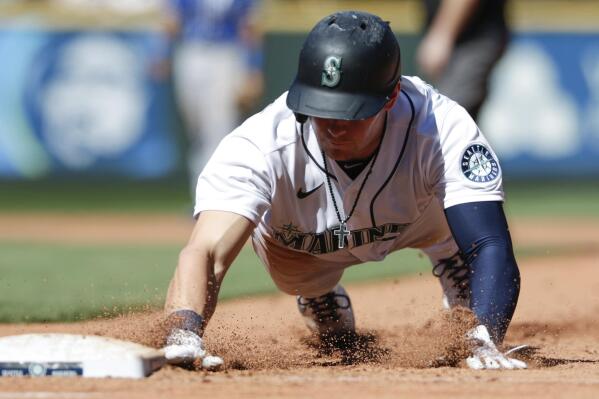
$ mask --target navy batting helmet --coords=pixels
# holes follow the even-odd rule
[[[306,115],[332,119],[355,120],[365,119],[374,115],[382,109],[400,79],[401,69],[399,44],[388,23],[377,16],[368,13],[355,11],[343,11],[324,17],[311,31],[305,41],[300,53],[298,71],[287,97],[287,106],[297,114],[299,120]]]

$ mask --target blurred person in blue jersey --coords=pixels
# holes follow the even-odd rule
[[[261,34],[255,25],[259,2],[250,0],[165,0],[167,12],[166,29],[174,44],[172,59],[172,70],[176,99],[182,115],[190,142],[188,160],[191,193],[195,190],[197,178],[206,163],[222,138],[236,127],[244,113],[251,111],[261,96],[263,89]]]
[[[508,42],[509,34],[505,13],[507,0],[423,0],[426,16],[424,34],[416,54],[417,62],[422,73],[432,80],[438,90],[459,103],[476,119],[488,92],[488,81],[493,68],[504,52]]]

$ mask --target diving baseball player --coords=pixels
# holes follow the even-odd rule
[[[200,359],[205,368],[219,368],[224,360],[204,352],[202,333],[215,308],[219,289],[228,268],[248,238],[280,291],[297,296],[298,306],[309,328],[323,338],[350,333],[356,328],[350,299],[339,282],[345,268],[356,264],[384,259],[387,254],[405,248],[420,248],[431,259],[434,274],[440,279],[446,307],[465,306],[471,309],[480,324],[467,333],[473,350],[466,363],[472,368],[526,368],[525,362],[504,355],[497,347],[503,339],[515,309],[519,293],[520,278],[503,209],[502,172],[496,156],[466,110],[416,77],[401,76],[400,47],[388,23],[366,12],[339,12],[322,19],[310,32],[301,50],[297,75],[288,92],[237,128],[223,140],[198,179],[195,210],[196,224],[187,246],[182,251],[165,303],[171,326],[164,351],[172,364]]]

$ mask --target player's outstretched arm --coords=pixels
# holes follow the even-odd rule
[[[188,243],[181,251],[177,267],[169,287],[165,307],[168,318],[169,331],[165,348],[165,356],[171,364],[188,364],[199,360],[204,368],[213,369],[223,365],[222,359],[207,354],[204,348],[202,337],[206,324],[214,312],[220,287],[227,270],[247,240],[254,227],[253,223],[244,217],[230,212],[214,211],[205,211],[200,214]]]
[[[468,203],[456,205],[445,210],[446,216],[453,235],[470,268],[470,307],[481,324],[467,334],[472,346],[472,355],[467,359],[468,367],[476,369],[486,369],[505,368],[509,369],[526,368],[526,364],[519,360],[511,358],[498,350],[497,345],[501,344],[515,310],[520,290],[520,275],[513,251],[509,230],[501,202],[488,201]]]

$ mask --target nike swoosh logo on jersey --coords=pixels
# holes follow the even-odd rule
[[[360,166],[364,165],[364,163],[362,162],[357,162],[359,163],[349,164],[344,164],[344,168],[349,169],[351,169]]]
[[[313,193],[321,187],[324,183],[320,183],[322,184],[309,191],[302,191],[304,190],[300,187],[297,193],[297,197],[300,199],[303,199],[307,197]]]

